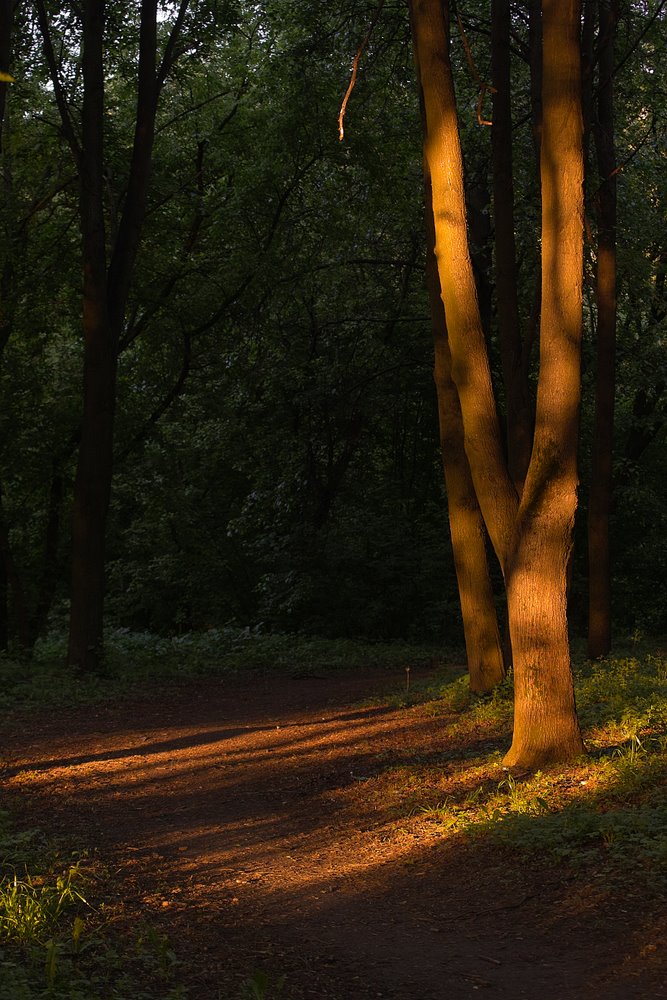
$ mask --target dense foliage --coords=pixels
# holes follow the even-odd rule
[[[402,5],[384,5],[364,53],[339,143],[336,121],[352,61],[375,10],[354,0],[338,10],[319,2],[197,3],[186,11],[180,50],[159,104],[148,212],[120,346],[114,477],[108,544],[108,620],[115,625],[164,633],[230,626],[363,638],[460,641],[460,628],[440,464],[424,271],[420,129],[407,16]],[[81,416],[81,274],[77,179],[58,114],[37,15],[31,5],[16,5],[9,68],[16,82],[4,87],[0,264],[1,428],[0,447],[1,641],[31,645],[36,633],[64,623],[68,599],[70,507]],[[619,183],[619,342],[613,547],[616,625],[622,629],[666,629],[664,488],[665,286],[665,15],[662,3],[622,3],[616,56]],[[477,123],[475,109],[488,64],[487,5],[469,4],[452,34],[475,242],[475,262],[493,344],[496,324],[489,217],[490,130]],[[125,199],[136,87],[137,23],[133,6],[113,4],[105,25],[105,206],[111,234]],[[534,293],[538,213],[531,129],[521,117],[514,123],[519,201],[520,293],[527,312]],[[65,101],[76,111],[81,95],[78,14],[46,3]],[[586,507],[596,312],[592,244],[588,263],[581,525]],[[525,3],[514,4],[514,69],[529,105]],[[581,532],[573,581],[572,624],[584,627],[578,612],[586,587],[585,540]],[[160,27],[163,48],[178,11],[165,4]],[[592,174],[587,193],[593,227],[597,181]]]

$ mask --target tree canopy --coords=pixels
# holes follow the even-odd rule
[[[11,0],[2,4],[0,69],[15,81],[1,83],[3,196],[0,200],[0,329],[3,433],[0,456],[1,643],[29,648],[48,628],[63,629],[71,598],[72,502],[86,421],[83,416],[82,265],[96,251],[105,288],[114,376],[113,464],[103,562],[106,621],[164,633],[237,623],[272,630],[379,639],[426,638],[457,645],[463,634],[444,497],[427,291],[419,104],[408,15],[403,4],[368,4],[186,2],[155,6],[155,40],[146,35],[151,4],[28,5]],[[617,630],[665,630],[664,390],[665,386],[665,11],[662,2],[599,4],[615,11],[613,62],[602,62],[606,35],[592,3],[584,5],[579,39],[586,57],[586,16],[593,20],[583,78],[586,155],[579,508],[570,576],[569,625],[582,635],[588,578],[585,520],[592,484],[598,303],[596,277],[602,184],[594,147],[600,94],[613,75],[618,245],[613,501],[610,514],[613,620]],[[457,98],[472,266],[501,424],[512,403],[503,369],[503,309],[494,185],[499,169],[487,121],[502,113],[493,86],[491,6],[472,2],[451,15],[449,48]],[[527,392],[534,396],[538,343],[540,192],[535,150],[541,96],[530,73],[536,45],[532,3],[508,4],[517,311],[521,319]],[[83,149],[94,166],[98,250],[88,250],[81,187]],[[99,15],[96,64],[86,70],[82,11]],[[355,55],[369,34],[346,110],[343,142],[336,122]],[[501,568],[489,555],[490,580],[501,604]],[[143,193],[137,189],[137,155],[143,156]]]

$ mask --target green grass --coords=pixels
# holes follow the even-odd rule
[[[181,963],[168,938],[148,922],[134,919],[116,902],[109,905],[103,897],[114,889],[111,876],[98,863],[84,856],[65,860],[62,846],[47,840],[39,830],[13,831],[8,813],[0,811],[0,1000],[185,1000],[192,995],[182,980]],[[219,991],[218,1000],[277,1000],[282,991],[283,980],[255,970],[234,993]]]
[[[65,857],[62,846],[48,840],[38,830],[14,831],[7,813],[0,813],[0,1000],[144,1000],[173,1000],[185,996],[183,988],[175,982],[176,958],[165,939],[150,928],[133,928],[121,935],[112,930],[103,901],[96,897],[109,878],[98,865],[83,856]]]
[[[501,757],[511,735],[512,685],[508,681],[490,696],[478,697],[468,692],[464,677],[412,691],[411,701],[420,700],[429,710],[446,716],[448,731],[459,743],[436,764],[426,768],[420,763],[398,769],[385,790],[395,815],[407,817],[408,823],[428,823],[444,837],[459,837],[496,843],[508,849],[566,861],[574,865],[590,864],[630,877],[642,876],[662,891],[667,891],[667,659],[645,651],[637,655],[579,664],[575,671],[577,703],[589,755],[565,768],[556,768],[519,779],[502,770]]]
[[[81,677],[64,669],[65,641],[63,636],[52,636],[37,645],[32,661],[28,663],[0,654],[0,709],[47,707],[129,697],[154,679],[176,683],[198,676],[223,676],[253,673],[282,673],[291,677],[318,675],[341,670],[374,669],[400,672],[402,678],[406,664],[415,670],[452,661],[461,662],[461,653],[430,646],[371,643],[340,639],[327,639],[297,635],[267,635],[257,630],[225,628],[171,637],[164,637],[121,629],[109,630],[105,638],[104,670],[98,675]]]

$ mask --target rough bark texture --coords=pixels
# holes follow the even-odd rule
[[[600,83],[597,98],[597,119],[594,131],[594,137],[600,181],[597,203],[598,225],[598,246],[596,283],[597,305],[597,361],[594,429],[588,519],[589,594],[588,652],[591,659],[606,655],[611,649],[611,567],[609,527],[613,482],[613,436],[615,389],[616,313],[616,189],[613,102],[614,37],[617,14],[614,4],[600,0],[599,71]]]
[[[542,300],[539,377],[534,447],[517,522],[516,547],[507,573],[508,601],[514,661],[515,697],[515,721],[512,746],[505,759],[506,765],[530,768],[583,753],[583,744],[576,716],[568,643],[566,581],[577,498],[576,455],[580,393],[583,257],[583,166],[579,32],[580,4],[577,0],[545,0],[543,7],[543,117],[541,159],[542,209]]]

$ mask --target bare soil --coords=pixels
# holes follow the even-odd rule
[[[285,979],[284,1000],[461,1000],[482,994],[502,1000],[651,1000],[667,997],[667,916],[659,892],[565,866],[461,836],[444,837],[435,825],[393,814],[386,801],[388,776],[403,767],[436,762],[446,769],[476,748],[453,740],[446,719],[430,716],[424,708],[358,707],[366,695],[395,689],[403,682],[384,673],[351,673],[319,677],[200,681],[164,688],[149,699],[101,707],[73,709],[30,721],[16,717],[5,720],[3,785],[12,809],[25,821],[94,849],[107,868],[122,920],[146,918],[168,935],[179,957],[191,1000],[224,1000],[238,995],[239,983],[256,968]]]

